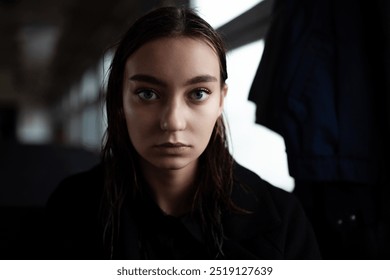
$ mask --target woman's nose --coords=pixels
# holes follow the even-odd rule
[[[171,100],[173,101],[168,102],[164,106],[160,122],[160,126],[162,130],[167,131],[178,131],[185,130],[186,126],[186,123],[184,115],[184,109],[182,105],[181,105],[179,101]]]

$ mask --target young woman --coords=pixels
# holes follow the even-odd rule
[[[293,196],[268,184],[253,173],[234,162],[229,152],[222,113],[224,100],[227,93],[227,71],[224,45],[220,37],[212,27],[193,12],[186,9],[169,7],[157,9],[144,16],[134,23],[117,47],[110,70],[106,99],[108,127],[100,165],[89,171],[66,179],[51,197],[47,209],[51,258],[72,259],[128,258],[133,259],[285,259],[319,258],[317,246],[311,229],[301,208]]]

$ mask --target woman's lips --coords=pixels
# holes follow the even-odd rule
[[[158,151],[166,155],[177,155],[185,153],[191,148],[191,145],[183,144],[185,143],[175,142],[176,143],[171,142],[167,142],[165,143],[159,144],[155,146]]]
[[[191,147],[188,145],[184,144],[180,142],[174,142],[176,143],[169,142],[165,142],[167,143],[163,143],[156,146],[158,147],[171,148]]]

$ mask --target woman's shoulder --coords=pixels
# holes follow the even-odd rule
[[[46,205],[46,234],[47,236],[45,246],[47,253],[49,259],[87,259],[102,258],[101,225],[99,215],[101,204],[101,198],[103,187],[103,169],[100,164],[87,171],[73,175],[64,179],[52,194],[49,199]]]
[[[234,164],[234,172],[235,184],[233,194],[246,204],[254,205],[258,206],[258,203],[265,204],[269,207],[274,208],[271,210],[283,211],[292,207],[300,207],[300,204],[294,195],[280,188],[276,187],[264,180],[258,175],[252,171],[236,163]]]
[[[101,163],[94,166],[93,166],[89,169],[79,173],[77,173],[63,179],[60,184],[59,187],[68,186],[68,187],[82,185],[90,185],[93,183],[101,182],[103,180],[103,176],[104,170],[103,171],[103,166]]]
[[[234,169],[235,183],[232,195],[232,199],[236,206],[242,209],[244,213],[229,213],[225,218],[227,233],[229,235],[240,244],[246,244],[246,250],[250,251],[256,258],[279,259],[319,259],[320,255],[314,234],[298,199],[291,193],[279,188],[273,186],[251,171],[235,163]]]
[[[104,171],[101,163],[90,169],[70,176],[62,180],[54,191],[49,198],[47,204],[47,208],[58,208],[64,205],[69,209],[70,208],[78,206],[83,205],[87,206],[88,203],[93,203],[99,200],[101,196],[103,188],[104,177],[103,176]]]

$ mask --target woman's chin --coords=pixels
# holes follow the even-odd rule
[[[195,167],[197,162],[197,160],[192,160],[187,158],[173,157],[175,158],[154,159],[145,161],[147,162],[145,167],[147,166],[152,169],[172,171]]]

